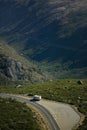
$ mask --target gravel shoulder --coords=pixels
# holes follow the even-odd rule
[[[57,102],[46,100],[42,100],[39,102],[38,103],[43,106],[48,110],[49,110],[52,115],[56,121],[58,125],[60,128],[60,130],[70,130],[78,124],[80,120],[80,116],[79,115],[70,105]]]

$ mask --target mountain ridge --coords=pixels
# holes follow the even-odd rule
[[[87,51],[87,36],[86,38],[87,30],[87,4],[86,0],[83,1],[79,0],[73,0],[75,1],[69,0],[63,1],[57,0],[46,0],[48,1],[40,0],[33,0],[35,1],[29,0],[12,0],[14,1],[8,0],[0,0],[0,17],[1,21],[0,26],[0,37],[7,41],[8,44],[12,46],[17,50],[19,54],[24,54],[22,55],[28,59],[29,59],[33,60],[37,62],[47,62],[45,66],[49,63],[52,64],[54,71],[54,68],[59,71],[60,71],[60,66],[59,68],[55,68],[55,62],[56,62],[61,65],[62,71],[63,69],[64,64],[68,64],[67,65],[64,71],[68,69],[70,71],[77,69],[82,70],[87,67],[87,59],[86,55]],[[17,46],[20,45],[19,47]],[[41,65],[40,63],[39,66]],[[79,73],[78,76],[79,78]]]

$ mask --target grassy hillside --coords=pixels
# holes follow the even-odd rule
[[[32,66],[33,66],[35,65],[31,62],[30,62],[27,60],[22,56],[21,55],[23,54],[20,55],[11,47],[3,40],[0,40],[0,55],[4,55],[14,58],[12,59],[16,59],[16,60],[21,62],[21,63],[27,67]]]
[[[68,103],[72,105],[75,105],[78,109],[79,111],[85,115],[85,119],[82,125],[82,126],[79,127],[78,130],[86,130],[87,128],[87,79],[81,79],[83,80],[75,79],[66,79],[64,80],[52,81],[40,84],[32,85],[30,85],[26,84],[21,86],[23,87],[19,88],[16,88],[15,85],[9,85],[8,87],[2,86],[0,88],[0,92],[14,93],[19,94],[27,94],[28,96],[32,96],[36,94],[41,95],[42,95],[43,98],[56,101],[61,102]],[[82,82],[79,82],[80,81]]]
[[[33,117],[37,117],[36,116],[35,112],[26,106],[25,104],[17,102],[17,101],[9,99],[7,100],[8,99],[4,99],[0,98],[0,129],[3,130],[20,130],[18,129],[26,130],[24,129],[29,130],[41,130],[41,128],[39,124],[38,124],[36,119]]]
[[[66,63],[59,62],[57,61],[53,62],[53,61],[49,63],[50,62],[45,61],[44,62],[36,63],[38,67],[39,68],[43,71],[47,72],[48,76],[49,74],[50,79],[54,79],[52,80],[59,79],[74,78],[78,79],[79,78],[83,78],[87,77],[87,67],[79,68],[81,67],[70,69],[69,66],[73,63],[71,61]]]

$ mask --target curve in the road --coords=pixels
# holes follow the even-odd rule
[[[22,97],[20,96],[14,95],[10,94],[12,95],[8,94],[2,94],[1,92],[0,97],[5,98],[10,98],[15,99],[21,102],[26,102],[24,103],[30,104],[37,108],[45,118],[47,121],[49,125],[51,130],[60,130],[60,129],[57,124],[50,112],[44,107],[36,102],[32,101],[30,101],[30,100],[25,98],[24,96],[24,99],[22,95]]]

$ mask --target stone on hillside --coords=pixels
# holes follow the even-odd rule
[[[76,82],[79,83],[77,84],[83,85],[83,82],[80,80]]]
[[[19,88],[23,86],[19,84],[19,85],[16,86],[16,88]]]

